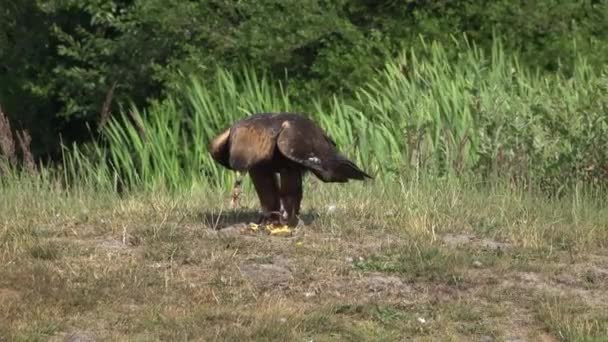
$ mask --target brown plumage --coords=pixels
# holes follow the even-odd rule
[[[217,162],[229,169],[241,172],[248,172],[252,180],[262,208],[262,221],[285,222],[291,226],[297,225],[302,195],[302,176],[308,170],[324,182],[346,182],[350,179],[363,180],[371,177],[350,161],[337,150],[336,145],[312,120],[298,114],[288,113],[265,113],[250,116],[239,121],[212,140],[209,146],[209,152]],[[285,212],[281,215],[281,205]]]

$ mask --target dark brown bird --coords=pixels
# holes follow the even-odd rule
[[[372,178],[339,152],[334,141],[313,121],[301,115],[292,113],[263,113],[250,116],[237,122],[212,140],[208,148],[215,161],[229,169],[249,173],[260,201],[262,212],[261,223],[285,223],[290,226],[297,225],[303,192],[302,187],[302,177],[306,171],[310,171],[324,182],[346,182],[350,179],[361,180]],[[285,212],[281,214],[281,206]]]

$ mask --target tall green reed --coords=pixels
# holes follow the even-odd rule
[[[283,111],[290,108],[290,101],[280,87],[274,87],[267,78],[258,76],[246,70],[237,77],[232,73],[219,69],[215,79],[208,83],[194,76],[184,77],[184,82],[175,93],[160,101],[154,101],[146,110],[132,106],[109,119],[103,130],[103,142],[97,143],[86,153],[81,146],[73,146],[65,156],[66,179],[85,181],[82,177],[117,187],[137,187],[151,190],[161,188],[168,190],[179,190],[200,186],[206,187],[225,186],[230,183],[234,175],[218,165],[211,158],[207,150],[209,141],[235,121],[251,113],[266,111]]]
[[[212,161],[207,151],[208,141],[236,120],[252,113],[295,111],[295,103],[304,103],[303,110],[323,126],[346,154],[377,176],[379,182],[390,181],[397,177],[449,176],[510,177],[524,182],[559,186],[563,177],[574,179],[600,179],[608,169],[608,104],[608,79],[605,74],[594,74],[582,58],[578,61],[570,78],[557,74],[546,75],[523,68],[515,56],[506,54],[498,39],[490,51],[483,51],[465,39],[456,39],[448,46],[423,41],[423,50],[404,51],[381,70],[350,99],[323,96],[305,101],[290,98],[281,85],[247,70],[237,74],[218,69],[215,79],[205,80],[193,75],[186,77],[176,92],[144,109],[130,107],[112,118],[103,130],[104,143],[98,143],[86,152],[79,146],[72,147],[66,155],[66,177],[107,184],[181,190],[197,186],[208,187],[227,186],[234,175]]]

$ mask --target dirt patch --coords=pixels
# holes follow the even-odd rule
[[[66,336],[65,341],[68,342],[92,342],[96,341],[96,339],[92,337],[89,333],[83,332],[74,332]]]
[[[19,301],[20,297],[20,293],[17,291],[12,289],[4,288],[0,288],[0,306],[9,302]]]
[[[74,331],[70,333],[60,333],[50,337],[49,341],[54,342],[94,342],[98,340],[90,332],[82,331]]]
[[[501,242],[485,238],[478,241],[477,240],[477,245],[481,247],[483,249],[494,251],[502,251],[507,250],[513,247],[513,245],[509,243]]]
[[[131,236],[128,236],[123,239],[107,238],[108,239],[95,240],[94,244],[94,248],[103,251],[104,254],[108,256],[114,255],[115,256],[123,256],[132,255],[138,251],[138,248],[141,243],[141,241]]]
[[[405,283],[399,278],[395,276],[389,276],[381,274],[376,274],[368,276],[361,279],[358,283],[362,286],[367,289],[369,293],[376,294],[385,294],[402,295],[411,293],[413,290],[409,285]]]
[[[108,240],[103,240],[99,242],[98,246],[103,248],[103,249],[115,251],[124,250],[128,249],[131,245],[115,239],[106,239]]]
[[[595,266],[590,270],[589,271],[589,275],[596,277],[599,280],[603,282],[608,282],[608,266],[606,267],[599,267]]]
[[[240,271],[244,278],[250,281],[258,287],[265,289],[280,288],[286,288],[288,284],[293,278],[289,260],[282,257],[274,257],[270,263],[257,263],[249,261],[244,263],[239,267]]]
[[[474,241],[475,237],[475,236],[468,234],[453,234],[449,233],[449,234],[444,235],[441,239],[445,245],[449,246],[450,247],[460,247],[469,244]]]
[[[335,276],[331,278],[325,277],[309,283],[304,293],[305,298],[315,298],[319,297],[321,302],[334,299],[357,298],[363,302],[374,301],[408,303],[412,303],[426,300],[427,294],[423,290],[408,283],[396,276],[379,273],[375,273],[359,275],[353,273],[349,276]],[[420,298],[422,295],[425,299]]]
[[[513,247],[511,243],[502,242],[486,238],[478,238],[471,234],[453,234],[449,233],[441,237],[442,241],[446,246],[454,248],[468,246],[494,251],[502,251],[507,250]]]
[[[590,307],[605,307],[605,299],[608,295],[607,291],[600,289],[586,288],[580,279],[571,274],[564,273],[551,277],[532,272],[516,272],[511,274],[506,275],[501,285],[510,288],[520,288],[538,293],[544,293],[555,296],[562,296],[570,298],[576,297],[584,302]]]
[[[217,235],[222,238],[235,237],[245,234],[249,227],[249,225],[245,223],[239,223],[231,225],[230,225],[217,230]]]

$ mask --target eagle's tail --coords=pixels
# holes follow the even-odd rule
[[[336,164],[335,173],[339,176],[337,177],[341,178],[360,180],[365,180],[366,178],[373,179],[373,178],[362,170],[355,164],[349,160],[345,158],[341,158],[336,160]]]
[[[309,167],[309,170],[313,172],[318,178],[324,182],[332,182],[342,183],[347,182],[351,179],[358,180],[364,180],[367,178],[372,179],[374,178],[363,171],[355,164],[342,155],[336,157],[325,161],[319,165],[314,165],[314,167]]]

